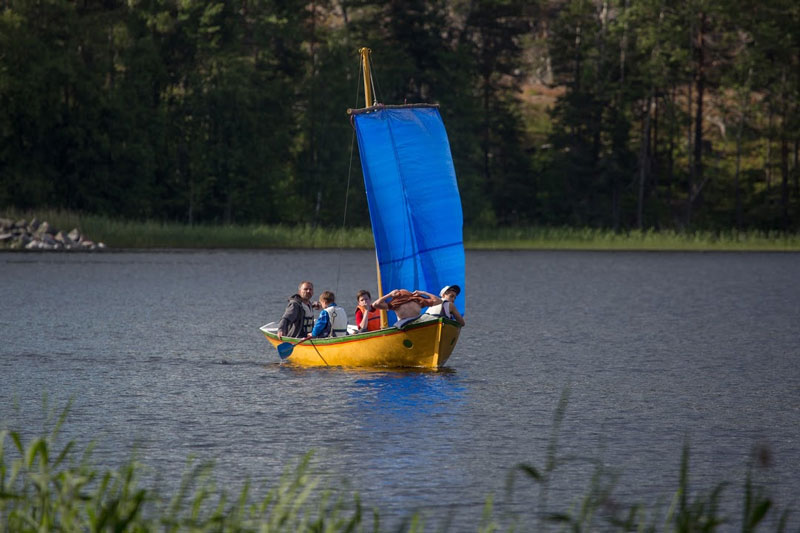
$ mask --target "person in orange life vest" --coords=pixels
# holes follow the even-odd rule
[[[369,291],[365,290],[360,290],[357,294],[357,301],[358,305],[355,312],[355,322],[358,327],[359,332],[380,330],[381,326],[380,312],[373,307],[371,301],[371,295]]]
[[[455,299],[460,293],[460,287],[457,285],[450,285],[443,288],[440,292],[440,296],[443,300],[441,304],[429,308],[426,312],[426,314],[438,317],[445,317],[458,322],[462,326],[466,325],[464,319],[455,305]]]
[[[393,326],[399,329],[403,329],[403,327],[419,318],[423,307],[434,306],[442,303],[441,298],[425,291],[415,290],[413,293],[404,289],[396,289],[376,300],[372,305],[376,309],[381,309],[392,310],[397,314],[398,320]]]

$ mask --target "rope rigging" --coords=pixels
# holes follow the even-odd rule
[[[343,219],[342,226],[339,238],[339,244],[337,270],[336,283],[336,294],[339,294],[341,270],[341,263],[344,240],[346,229],[346,224],[348,205],[354,155],[355,137],[355,129],[353,128],[351,139],[350,154],[347,178],[346,190],[344,204]],[[360,61],[359,75],[356,79],[356,91],[354,109],[358,104],[358,100],[360,93],[360,89],[358,81],[361,77],[363,73],[363,66]]]

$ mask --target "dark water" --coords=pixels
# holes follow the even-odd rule
[[[667,504],[677,488],[682,445],[691,443],[691,487],[702,492],[725,480],[734,483],[724,492],[727,506],[737,506],[752,449],[767,449],[771,466],[755,470],[782,507],[800,508],[800,254],[468,252],[466,328],[446,371],[436,373],[293,369],[276,364],[278,358],[257,327],[278,317],[300,279],[314,280],[316,291],[335,290],[339,304],[352,311],[358,288],[375,289],[373,252],[263,252],[110,253],[93,255],[0,253],[0,423],[33,435],[44,427],[43,393],[56,408],[75,399],[63,436],[83,444],[96,439],[95,464],[117,466],[134,452],[168,486],[177,482],[189,456],[215,460],[219,485],[235,491],[246,478],[270,484],[305,451],[316,449],[315,462],[327,484],[358,490],[367,506],[377,506],[390,521],[417,509],[425,512],[430,526],[448,524],[457,531],[476,523],[487,495],[494,493],[497,518],[533,511],[539,493],[527,479],[518,476],[510,494],[507,490],[508,472],[520,461],[543,469],[559,399],[568,392],[568,405],[558,435],[558,456],[573,458],[557,467],[547,499],[549,510],[564,510],[587,491],[597,461],[620,476],[615,493],[618,503]]]

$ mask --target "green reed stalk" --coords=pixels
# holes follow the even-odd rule
[[[189,467],[173,497],[163,496],[157,490],[140,487],[137,474],[145,467],[134,460],[117,470],[99,471],[84,461],[72,463],[73,441],[59,451],[56,446],[56,438],[63,419],[62,415],[51,434],[24,442],[20,432],[6,430],[0,431],[0,532],[18,533],[69,532],[225,531],[230,532],[266,531],[271,532],[340,532],[365,530],[364,515],[358,494],[352,495],[352,502],[328,490],[318,490],[319,478],[310,472],[310,454],[305,455],[295,469],[287,469],[277,485],[259,499],[251,496],[249,483],[245,484],[237,497],[230,499],[226,493],[217,489],[213,481],[211,463]],[[6,449],[9,440],[13,448]]]
[[[536,487],[537,498],[533,499],[531,506],[536,518],[532,524],[522,523],[524,531],[566,531],[579,532],[610,531],[628,532],[633,531],[677,533],[711,532],[734,525],[734,519],[721,513],[720,504],[724,491],[730,485],[725,482],[718,483],[708,493],[694,492],[690,488],[689,445],[685,443],[682,450],[678,487],[669,506],[665,509],[659,504],[646,505],[642,503],[625,505],[615,500],[613,492],[619,476],[608,471],[602,461],[589,458],[562,456],[558,451],[560,429],[565,417],[569,393],[564,391],[556,408],[548,444],[544,467],[539,468],[527,463],[520,464],[509,473],[507,487],[509,497],[514,489],[515,477],[519,472]],[[753,465],[750,464],[745,482],[741,523],[742,533],[753,533],[758,530],[766,530],[765,520],[775,505],[765,487],[753,482]],[[587,462],[595,466],[587,489],[573,501],[550,502],[549,495],[550,486],[560,466],[578,461]],[[773,524],[774,531],[785,532],[790,511],[784,509]],[[764,450],[755,450],[754,457],[769,456]],[[766,462],[762,460],[759,466],[767,468]],[[520,519],[512,519],[512,524],[518,523]]]
[[[212,464],[190,465],[172,497],[139,485],[138,475],[145,467],[134,460],[116,470],[101,471],[89,465],[87,452],[75,463],[73,442],[59,449],[55,441],[66,414],[65,408],[50,434],[25,441],[18,431],[0,430],[0,533],[81,532],[184,532],[207,531],[236,532],[340,532],[381,531],[380,512],[374,509],[371,519],[365,514],[358,494],[349,495],[320,488],[320,477],[310,471],[311,453],[305,455],[294,468],[287,468],[277,484],[258,497],[247,482],[234,498],[214,485]],[[601,461],[594,461],[595,471],[585,492],[574,501],[551,502],[547,497],[548,486],[562,465],[583,459],[558,455],[558,434],[565,415],[567,394],[559,401],[544,469],[520,464],[509,476],[509,492],[513,490],[513,473],[520,472],[540,487],[538,498],[532,499],[529,518],[518,516],[494,517],[493,496],[486,499],[476,531],[489,533],[505,529],[509,531],[640,531],[673,533],[710,532],[735,525],[733,520],[721,513],[719,503],[727,483],[720,483],[707,494],[691,492],[689,481],[689,446],[683,445],[679,484],[670,507],[620,504],[612,499],[617,476],[609,475]],[[764,487],[755,483],[752,463],[745,478],[741,522],[742,533],[752,533],[762,529],[774,506]],[[425,531],[425,523],[421,514],[411,512],[395,531],[418,533]],[[788,510],[778,516],[774,531],[785,531],[788,520]]]

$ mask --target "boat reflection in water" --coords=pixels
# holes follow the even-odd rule
[[[464,432],[463,422],[468,410],[467,392],[457,372],[448,368],[436,371],[416,370],[365,372],[353,381],[348,393],[351,403],[347,411],[352,417],[352,441],[359,444],[348,452],[346,477],[364,495],[365,503],[377,506],[388,527],[408,518],[410,513],[417,511],[424,512],[427,524],[436,516],[435,523],[450,522],[448,516],[457,514],[459,510],[445,503],[453,500],[436,496],[452,493],[472,484],[471,473],[460,464],[464,452],[459,443],[469,442],[469,435]]]

